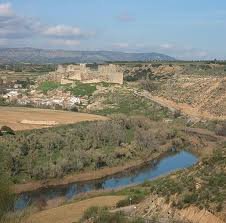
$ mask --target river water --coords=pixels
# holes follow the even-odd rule
[[[64,197],[65,200],[70,200],[74,198],[78,195],[82,193],[89,192],[96,190],[105,189],[115,189],[135,184],[140,184],[148,180],[152,180],[158,177],[180,169],[187,168],[195,164],[199,160],[196,156],[186,151],[182,151],[177,153],[171,153],[161,159],[152,161],[148,164],[141,168],[131,171],[126,171],[123,173],[117,174],[110,177],[107,177],[100,180],[95,180],[87,182],[79,183],[74,183],[64,186],[51,187],[38,190],[33,192],[26,193],[20,194],[15,204],[15,209],[18,210],[23,209],[36,202],[40,200],[45,201],[61,197]]]

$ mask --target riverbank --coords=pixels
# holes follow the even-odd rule
[[[122,173],[125,171],[131,171],[139,168],[148,164],[148,163],[157,159],[160,159],[168,153],[164,151],[168,150],[168,151],[173,147],[172,143],[169,143],[162,148],[162,153],[159,152],[153,153],[153,155],[145,160],[136,160],[132,161],[125,165],[121,166],[111,167],[107,167],[94,171],[88,171],[74,174],[66,176],[60,179],[52,179],[40,181],[34,181],[23,184],[17,184],[13,186],[13,191],[15,194],[19,194],[27,192],[30,192],[50,187],[64,186],[73,183],[83,183],[88,181],[99,180],[106,177],[111,176]]]
[[[132,170],[137,169],[156,159],[160,159],[174,146],[172,140],[166,144],[166,145],[162,146],[160,150],[152,154],[151,156],[144,160],[134,160],[124,165],[117,166],[113,167],[106,167],[96,170],[82,172],[69,175],[65,176],[62,178],[48,179],[50,180],[33,181],[22,184],[17,184],[13,186],[13,191],[17,194],[26,192],[30,192],[50,187],[63,186],[73,183],[82,183],[87,181],[98,180],[110,176]],[[210,156],[219,143],[221,144],[226,141],[226,137],[218,136],[214,133],[210,131],[204,129],[192,128],[184,128],[186,129],[181,129],[184,134],[185,132],[187,139],[191,145],[190,145],[188,150],[200,157]]]

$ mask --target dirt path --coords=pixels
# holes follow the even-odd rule
[[[26,223],[68,223],[77,222],[82,216],[85,210],[86,210],[90,207],[94,206],[103,207],[107,206],[108,207],[115,207],[117,203],[121,200],[125,199],[125,196],[100,196],[102,197],[97,197],[81,201],[71,204],[66,205],[59,207],[39,212],[32,215],[27,219]]]
[[[184,114],[196,120],[200,120],[204,119],[209,120],[226,120],[226,116],[217,116],[213,115],[208,112],[205,112],[199,111],[199,109],[187,104],[183,103],[177,103],[173,101],[166,99],[162,97],[157,96],[153,96],[150,92],[146,91],[139,92],[135,91],[133,93],[138,96],[143,97],[144,97],[159,104],[164,107],[166,107],[172,111],[176,111],[175,110],[179,111]]]
[[[70,124],[84,121],[107,120],[107,117],[90,114],[84,113],[71,112],[55,110],[45,109],[28,108],[16,107],[0,107],[0,127],[6,125],[16,131],[22,130],[37,129],[51,127],[55,125]]]

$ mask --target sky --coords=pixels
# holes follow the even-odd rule
[[[226,59],[226,0],[0,0],[0,48],[7,47],[30,47],[48,49],[87,50],[108,50],[128,52],[154,52],[163,53],[181,59]]]

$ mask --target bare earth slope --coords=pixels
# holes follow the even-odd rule
[[[205,77],[195,76],[190,75],[190,76],[179,75],[174,79],[168,80],[161,84],[161,88],[154,92],[153,93],[154,95],[159,97],[152,97],[156,101],[162,103],[170,107],[174,107],[189,115],[193,116],[195,115],[205,119],[226,119],[226,109],[225,111],[226,103],[226,79],[223,77],[213,77],[209,76]]]
[[[193,106],[189,104],[185,103],[176,102],[175,100],[171,100],[165,97],[157,96],[155,96],[150,93],[146,91],[142,91],[144,92],[135,92],[136,95],[142,96],[161,105],[161,106],[166,107],[171,110],[177,110],[190,117],[191,118],[199,120],[199,119],[214,120],[226,120],[226,115],[218,115],[207,110],[204,110],[202,109],[198,106]]]

